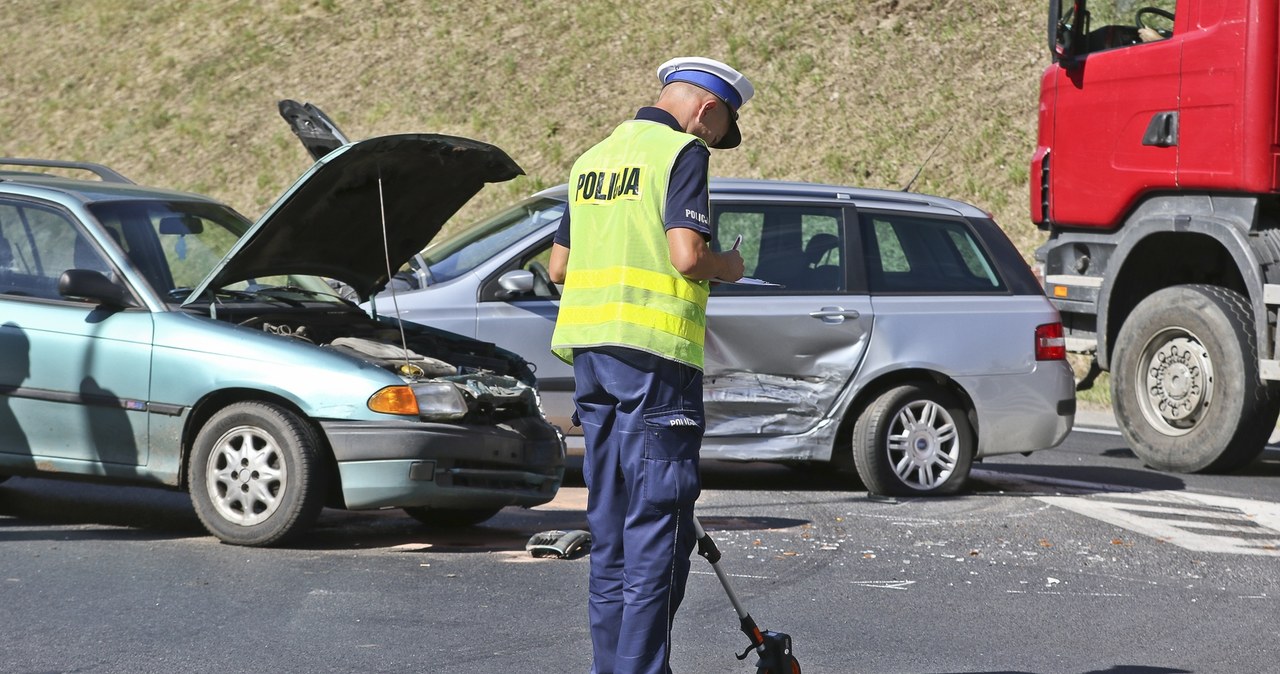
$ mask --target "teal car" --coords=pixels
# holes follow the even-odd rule
[[[541,413],[532,370],[523,358],[493,345],[429,327],[372,315],[332,291],[326,279],[337,279],[367,295],[385,286],[390,273],[425,246],[455,211],[486,184],[518,176],[520,168],[497,147],[456,137],[417,134],[379,137],[346,146],[317,162],[256,224],[207,197],[138,186],[103,166],[0,158],[0,482],[12,476],[68,478],[159,486],[189,491],[195,512],[210,532],[227,543],[256,546],[278,545],[302,535],[324,506],[351,509],[400,508],[430,526],[457,526],[481,522],[507,506],[536,506],[554,498],[564,473],[564,437]],[[66,179],[67,168],[92,170],[99,179]]]

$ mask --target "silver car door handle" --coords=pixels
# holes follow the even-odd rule
[[[841,307],[824,307],[817,311],[809,313],[810,317],[820,319],[825,322],[836,323],[842,322],[844,318],[856,319],[860,317],[860,313],[856,310],[846,310]]]

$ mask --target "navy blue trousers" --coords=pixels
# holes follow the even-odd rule
[[[704,427],[701,372],[695,368],[637,350],[614,347],[574,350],[575,406],[585,435],[584,479],[588,488],[587,518],[592,537],[588,608],[593,646],[592,674],[669,674],[671,623],[684,594],[695,537],[692,521],[693,505],[700,493],[698,458]]]

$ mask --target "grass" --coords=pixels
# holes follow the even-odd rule
[[[1091,388],[1076,392],[1077,404],[1082,407],[1109,408],[1111,404],[1110,389],[1110,373],[1104,371],[1096,379]],[[1081,380],[1087,374],[1091,357],[1074,354],[1069,354],[1068,359],[1073,369],[1077,381]]]
[[[452,230],[565,178],[574,158],[657,94],[655,66],[673,56],[696,54],[726,59],[753,79],[758,94],[742,111],[743,146],[712,156],[715,175],[802,180],[900,190],[920,170],[914,189],[968,201],[992,212],[1029,261],[1045,237],[1028,222],[1028,160],[1034,149],[1039,75],[1048,59],[1041,30],[1044,3],[991,0],[852,0],[840,4],[813,0],[689,0],[678,13],[659,3],[526,1],[416,2],[317,0],[220,1],[210,0],[7,0],[0,27],[0,155],[103,162],[140,182],[209,194],[256,218],[309,166],[309,158],[275,111],[278,99],[293,98],[318,104],[353,138],[424,130],[478,138],[505,148],[527,175],[483,191],[449,226]],[[1108,402],[1105,374],[1080,400]]]
[[[141,0],[9,0],[0,18],[0,154],[103,162],[143,183],[205,192],[256,218],[310,164],[275,110],[282,97],[313,102],[327,111],[352,138],[408,131],[431,131],[479,138],[504,147],[528,175],[484,192],[456,220],[467,223],[518,197],[563,181],[574,158],[657,93],[655,66],[674,55],[699,54],[728,59],[755,82],[758,94],[742,111],[743,147],[713,156],[713,173],[725,176],[797,179],[895,189],[905,185],[937,145],[914,188],[972,202],[992,212],[1028,258],[1044,237],[1028,223],[1027,163],[1034,148],[1038,77],[1048,58],[1041,33],[1042,3],[1008,3],[995,0],[853,0],[841,4],[807,0],[690,0],[678,13],[659,3],[524,1],[428,2]]]
[[[526,170],[526,176],[485,190],[449,225],[453,230],[528,194],[563,181],[575,157],[657,94],[655,66],[675,55],[706,55],[727,60],[752,78],[758,94],[742,111],[743,147],[712,156],[715,175],[802,180],[900,190],[920,170],[913,189],[968,201],[992,212],[1029,262],[1045,237],[1028,222],[1028,161],[1034,149],[1039,75],[1048,60],[1042,32],[1044,2],[1009,3],[998,0],[861,0],[833,3],[816,0],[689,0],[677,13],[664,4],[557,0],[426,2],[315,0],[219,1],[211,0],[7,0],[0,32],[0,155],[103,162],[140,182],[209,194],[256,218],[309,166],[309,158],[275,111],[278,99],[293,98],[319,105],[353,138],[420,130],[473,137],[502,146]],[[1081,404],[1109,405],[1106,374],[1079,396]],[[1088,362],[1072,359],[1079,378]]]

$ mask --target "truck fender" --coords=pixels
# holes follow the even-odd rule
[[[1198,233],[1217,241],[1231,257],[1246,286],[1246,291],[1253,309],[1256,333],[1259,337],[1259,358],[1270,358],[1273,346],[1264,339],[1268,334],[1267,313],[1263,298],[1264,275],[1263,264],[1276,262],[1280,255],[1280,239],[1276,242],[1268,241],[1277,252],[1269,254],[1265,253],[1266,260],[1261,259],[1249,236],[1249,225],[1238,218],[1216,214],[1153,214],[1145,218],[1142,208],[1123,227],[1121,237],[1113,253],[1111,273],[1106,274],[1099,290],[1097,325],[1098,342],[1097,357],[1099,365],[1109,370],[1109,355],[1113,331],[1109,325],[1111,314],[1110,307],[1117,281],[1123,279],[1125,269],[1135,248],[1152,235],[1163,233]],[[1119,315],[1118,320],[1123,323],[1124,317]]]

